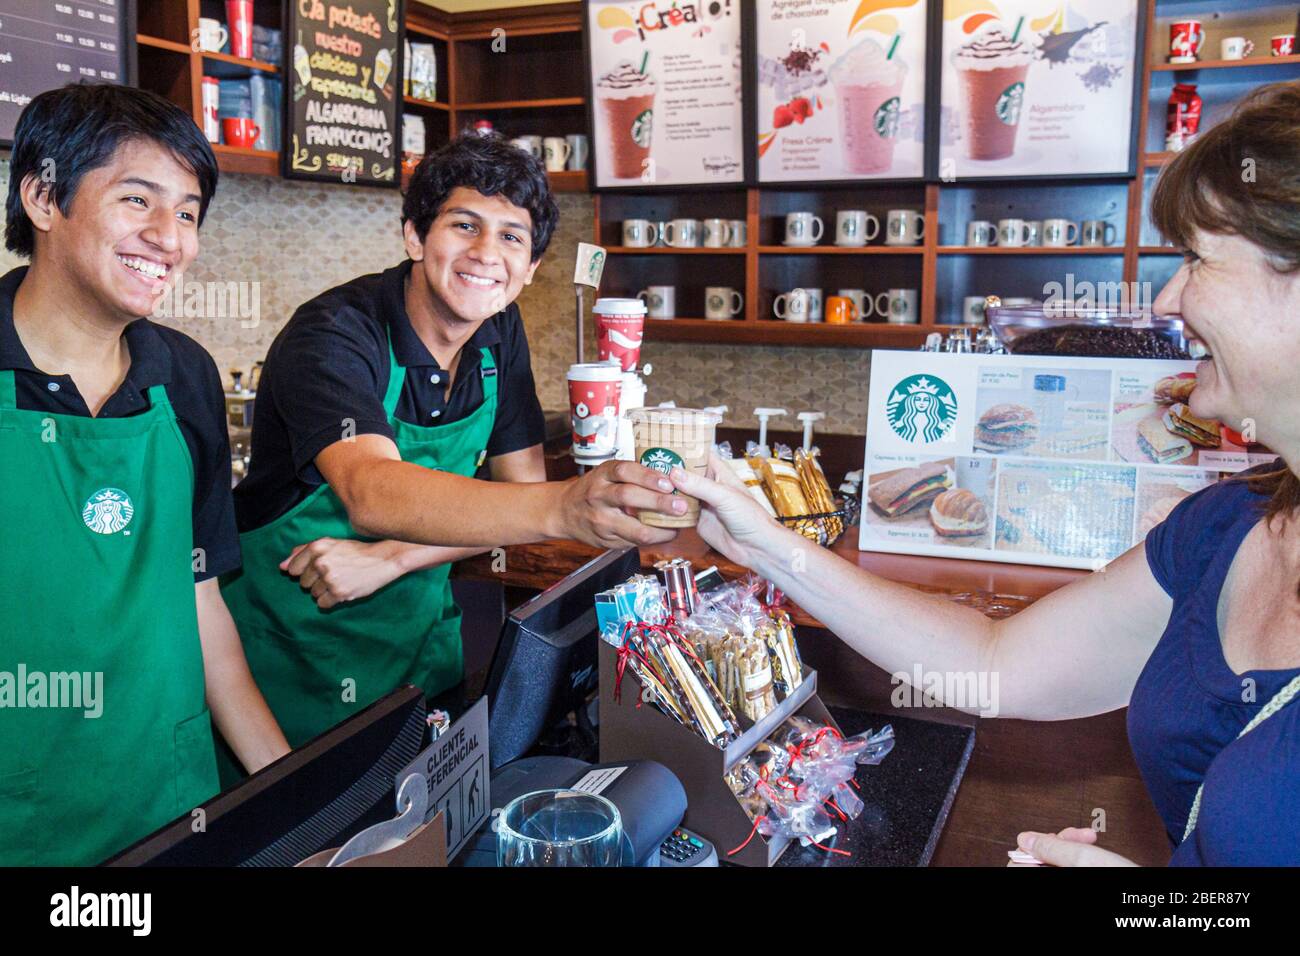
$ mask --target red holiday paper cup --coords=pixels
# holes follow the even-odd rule
[[[645,302],[638,298],[602,298],[597,300],[593,308],[597,333],[597,348],[599,361],[616,360],[623,371],[635,370],[639,362],[644,326],[647,310]]]
[[[585,363],[571,365],[567,375],[570,401],[572,432],[572,451],[575,459],[584,464],[608,460],[614,456],[617,443],[622,372],[617,364],[610,363]]]

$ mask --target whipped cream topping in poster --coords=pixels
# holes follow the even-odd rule
[[[944,0],[939,173],[943,179],[990,176],[1127,173],[1130,166],[1138,0]]]
[[[923,173],[926,4],[920,0],[758,0],[758,120],[759,179],[766,182],[920,177]]]
[[[743,117],[741,91],[741,0],[638,0],[634,2],[604,2],[593,0],[588,5],[588,37],[592,75],[593,145],[597,186],[660,186],[743,182]]]

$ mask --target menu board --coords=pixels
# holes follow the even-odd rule
[[[285,42],[290,51],[284,142],[281,149],[283,174],[290,178],[396,187],[400,124],[402,22],[404,13],[401,0],[298,0],[288,5],[289,13]]]
[[[1216,422],[1195,418],[1185,403],[1195,384],[1195,361],[956,354],[878,350],[872,352],[859,549],[1067,567],[1100,568],[1138,542],[1185,497],[1231,473],[1276,458],[1247,450]]]
[[[758,177],[762,182],[851,180],[922,177],[924,169],[927,4],[917,0],[757,0],[757,137]]]
[[[740,0],[639,0],[635,2],[588,1],[586,33],[590,67],[594,183],[599,187],[674,186],[744,181],[741,19]]]
[[[0,143],[11,144],[17,121],[24,107],[36,94],[78,81],[126,83],[125,0],[0,0]]]
[[[1138,25],[1138,0],[943,0],[939,175],[948,182],[954,178],[1099,174],[1131,175]]]

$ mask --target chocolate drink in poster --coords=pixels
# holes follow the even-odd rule
[[[606,132],[607,158],[613,177],[621,179],[634,179],[642,177],[652,144],[654,102],[657,84],[654,76],[625,60],[596,81],[596,95],[599,106],[599,122],[603,122]]]
[[[900,61],[890,58],[875,40],[866,37],[848,51],[827,71],[837,93],[842,157],[845,173],[862,174],[886,172],[892,167],[901,114],[900,92],[906,75],[906,68]]]
[[[1010,157],[1013,153],[1024,100],[1026,75],[1034,54],[1027,42],[1009,37],[999,28],[991,27],[957,49],[953,56],[959,82],[966,157],[975,160],[995,160]]]

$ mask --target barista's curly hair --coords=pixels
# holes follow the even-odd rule
[[[513,204],[529,211],[532,222],[531,260],[537,262],[547,247],[559,218],[558,207],[551,193],[545,168],[539,159],[500,137],[467,133],[424,157],[412,176],[403,202],[402,223],[412,222],[422,241],[451,192],[458,186],[471,187],[486,196],[502,195]]]

